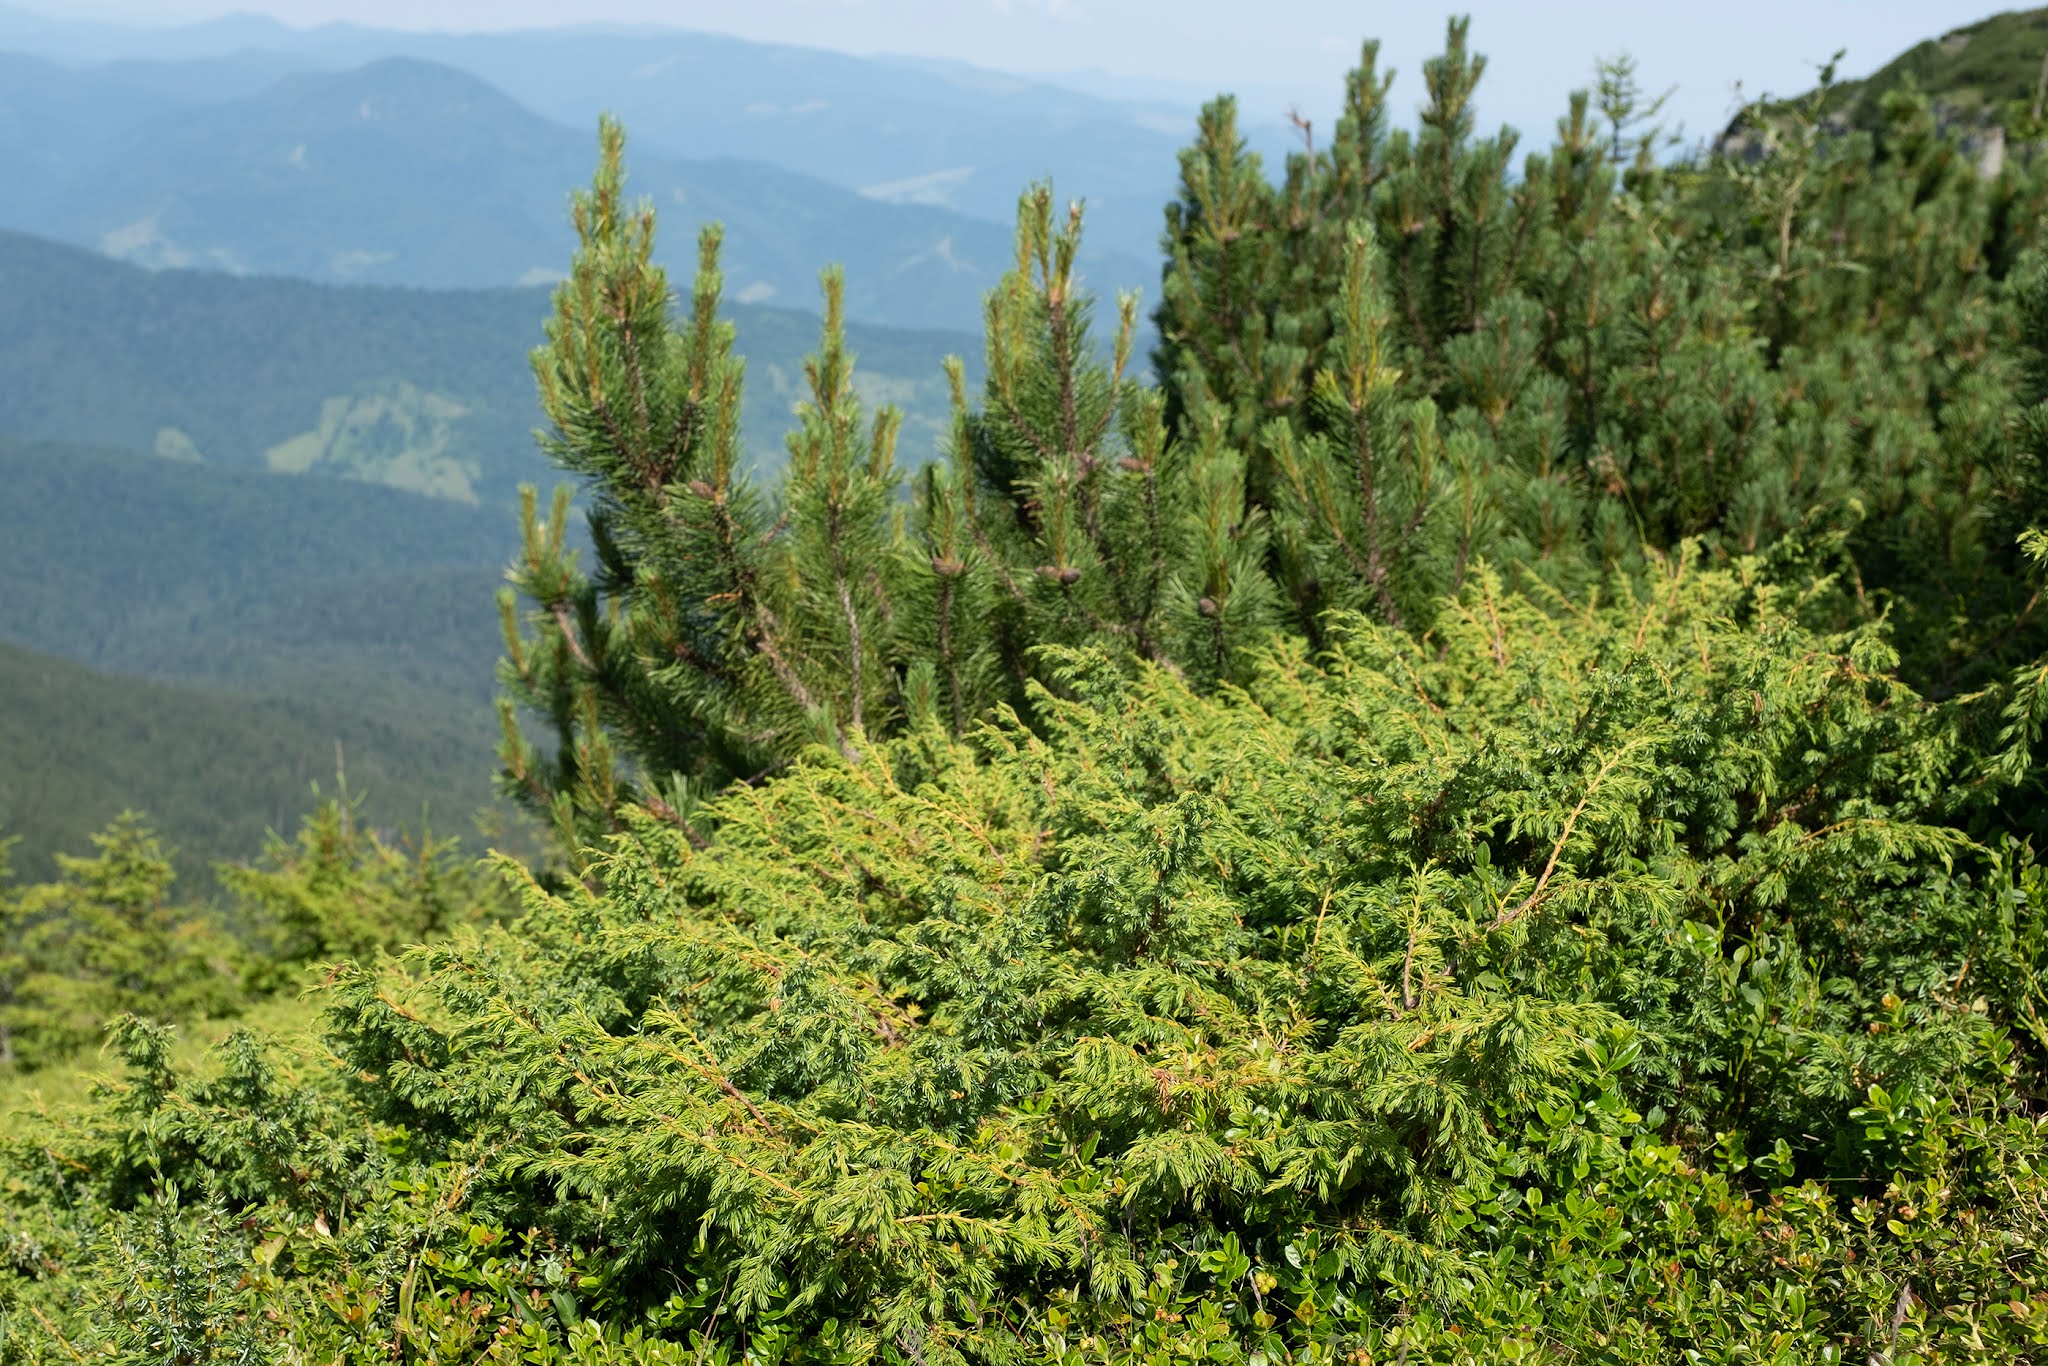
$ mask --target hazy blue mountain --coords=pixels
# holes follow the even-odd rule
[[[234,94],[251,69],[339,69],[397,55],[432,60],[476,74],[548,118],[583,128],[605,109],[618,113],[647,148],[678,159],[737,158],[764,162],[883,200],[946,207],[992,221],[1007,221],[1022,187],[1050,175],[1062,196],[1087,199],[1097,247],[1149,263],[1156,252],[1161,205],[1176,180],[1176,150],[1191,136],[1196,98],[1157,99],[1147,87],[1118,99],[1113,81],[1088,92],[954,63],[891,57],[863,57],[663,28],[584,28],[487,34],[415,34],[336,24],[301,30],[246,15],[187,27],[148,30],[36,18],[0,7],[0,45],[72,60],[177,67],[196,58],[234,59],[219,75]]]
[[[151,271],[29,236],[0,231],[0,419],[0,434],[141,450],[221,468],[327,474],[502,505],[518,482],[556,477],[531,438],[540,417],[527,360],[550,306],[545,288],[453,291],[326,285],[189,270]],[[970,334],[854,327],[849,331],[863,393],[906,409],[903,459],[913,465],[933,455],[948,411],[941,361],[949,353],[980,361],[980,338]],[[801,357],[816,343],[816,318],[790,310],[734,304],[730,309],[748,365],[745,425],[749,443],[766,464],[776,458],[802,383]]]
[[[288,50],[303,44],[307,36],[321,31],[294,28],[267,17],[250,14],[234,14],[190,24],[147,25],[48,13],[49,6],[33,9],[0,3],[0,45],[74,62],[103,62],[137,58],[152,59],[210,58],[252,49]]]
[[[1156,255],[1162,207],[1175,182],[1177,149],[1192,133],[1191,111],[1114,101],[958,64],[853,56],[702,34],[652,32],[473,35],[406,40],[406,50],[478,73],[548,117],[579,125],[611,109],[645,145],[678,157],[730,156],[781,166],[890,202],[942,206],[994,221],[1008,221],[1025,185],[1050,176],[1060,196],[1087,200],[1094,246],[1148,262]],[[1157,270],[1123,283],[1154,289]]]
[[[59,192],[6,198],[0,224],[82,243],[139,263],[431,287],[475,287],[551,279],[564,272],[574,245],[565,203],[594,161],[594,133],[548,122],[467,72],[411,59],[386,59],[349,72],[289,75],[253,97],[155,112],[94,157],[71,157]],[[847,269],[849,313],[862,319],[908,326],[976,326],[982,297],[1011,259],[1011,230],[1003,225],[927,206],[886,204],[792,172],[742,160],[667,162],[642,146],[632,155],[633,184],[664,210],[666,256],[688,276],[697,225],[716,219],[727,226],[726,287],[735,300],[815,307],[817,270],[835,260]],[[1096,271],[1114,284],[1139,283],[1147,268],[1097,256]]]
[[[101,159],[131,129],[161,115],[172,103],[96,70],[72,71],[35,58],[0,52],[0,184],[7,186],[0,198],[0,214],[23,214],[58,191],[79,165]]]

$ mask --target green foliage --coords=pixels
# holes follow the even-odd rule
[[[1893,97],[1882,136],[1829,131],[1827,90],[1760,122],[1752,155],[1659,167],[1630,70],[1603,67],[1600,106],[1576,96],[1552,146],[1515,164],[1516,134],[1476,135],[1472,101],[1485,65],[1459,21],[1425,74],[1429,98],[1417,132],[1387,128],[1388,77],[1367,45],[1331,146],[1293,155],[1277,185],[1242,144],[1228,99],[1206,110],[1168,215],[1156,393],[1127,374],[1136,304],[1122,300],[1106,357],[1089,341],[1092,301],[1074,288],[1080,212],[1059,223],[1047,188],[1020,203],[1016,268],[988,300],[985,392],[970,406],[963,383],[948,460],[913,477],[909,515],[894,504],[888,421],[859,442],[834,308],[815,372],[841,388],[815,392],[793,465],[771,490],[743,478],[734,438],[743,392],[729,328],[718,322],[717,235],[707,235],[688,328],[670,322],[651,209],[623,201],[622,136],[608,124],[598,184],[579,207],[580,256],[537,364],[557,462],[590,482],[595,573],[567,554],[566,504],[528,520],[526,559],[507,612],[507,787],[578,846],[618,827],[621,806],[650,798],[683,822],[703,793],[778,770],[817,740],[852,751],[935,710],[956,737],[1007,706],[1029,717],[1044,646],[1091,646],[1211,681],[1232,680],[1274,625],[1323,645],[1326,613],[1353,610],[1420,632],[1483,563],[1519,566],[1569,594],[1697,536],[1712,560],[1767,553],[1801,573],[1840,571],[1807,614],[1837,629],[1889,615],[1907,678],[1936,695],[1990,686],[2047,642],[2013,541],[2038,519],[2028,395],[2031,267],[2048,181],[2017,163],[1986,179],[1923,98]],[[545,749],[520,734],[522,710],[554,731]]]
[[[1156,667],[1125,685],[1101,656],[1060,656],[1068,702],[1039,691],[1036,733],[1009,722],[982,738],[983,761],[927,728],[883,756],[815,757],[773,785],[716,803],[708,851],[643,816],[598,867],[605,891],[540,900],[519,935],[423,959],[425,995],[395,1014],[372,976],[344,992],[364,1073],[413,1057],[390,1118],[457,1146],[511,1144],[517,1198],[548,1204],[605,1191],[605,1235],[630,1265],[674,1263],[667,1227],[693,1222],[739,1304],[864,1311],[886,1338],[1023,1290],[1135,1294],[1152,1250],[1216,1224],[1271,1238],[1304,1216],[1346,1224],[1346,1256],[1394,1269],[1494,1170],[1493,1138],[1594,1081],[1592,1050],[1633,1039],[1635,1102],[1708,1143],[1719,1129],[1832,1133],[1870,1082],[1938,1091],[1983,1030],[1933,991],[1909,1006],[1880,1003],[1897,982],[1856,978],[1886,901],[1933,879],[1969,845],[1939,820],[1966,775],[1943,716],[1876,672],[1889,658],[1879,635],[1823,640],[1799,628],[1778,592],[1680,564],[1640,600],[1550,612],[1484,578],[1428,646],[1352,617],[1320,669],[1291,649],[1264,658],[1245,691],[1207,701]],[[525,1104],[505,1113],[476,1065],[486,1054],[518,1077]],[[1759,1036],[1746,1035],[1747,993],[1786,998]]]
[[[0,1068],[26,1071],[64,1060],[100,1038],[105,1021],[120,1015],[176,1024],[231,1014],[250,999],[301,985],[306,967],[341,957],[366,958],[388,946],[415,943],[508,909],[495,880],[456,856],[456,841],[422,836],[409,848],[360,825],[361,800],[344,793],[317,804],[290,841],[273,832],[260,860],[215,869],[231,903],[225,915],[173,902],[171,858],[139,815],[125,813],[93,840],[99,852],[90,859],[58,854],[59,877],[52,882],[13,887],[0,875]]]
[[[213,1077],[172,1073],[161,1028],[131,1023],[117,1035],[132,1076],[95,1113],[37,1136],[9,1217],[43,1222],[47,1263],[92,1267],[102,1245],[60,1230],[63,1208],[105,1209],[94,1221],[170,1220],[141,1264],[198,1268],[221,1253],[219,1214],[151,1206],[153,1181],[216,1194],[250,1232],[235,1291],[190,1289],[174,1315],[227,1341],[258,1313],[276,1342],[324,1360],[764,1361],[1141,1361],[1191,1350],[1208,1360],[1503,1359],[1544,1343],[1595,1344],[1646,1362],[1703,1342],[1737,1355],[1818,1340],[1860,1354],[1975,1332],[1985,1360],[2025,1351],[2048,1295],[2022,1252],[2039,1237],[2045,919],[2038,867],[1975,847],[1954,823],[1995,800],[1997,781],[1965,744],[1970,704],[1928,704],[1895,678],[1883,628],[1821,633],[1755,560],[1707,568],[1692,548],[1639,585],[1563,600],[1478,572],[1425,640],[1356,614],[1331,621],[1325,655],[1282,640],[1254,655],[1241,685],[1207,693],[1163,666],[1056,650],[1033,708],[956,741],[936,716],[852,754],[818,743],[781,777],[709,802],[696,835],[630,809],[584,885],[528,886],[523,918],[337,973],[329,1022],[337,1065],[292,1077],[244,1035],[225,1044]],[[5,1294],[83,1326],[119,1293],[87,1276],[23,1270]]]
[[[0,890],[0,1065],[29,1068],[68,1054],[97,1037],[104,1019],[125,1012],[145,1012],[167,1018],[192,1018],[222,1012],[237,1002],[230,941],[207,919],[170,903],[173,869],[154,836],[134,813],[125,813],[105,832],[94,837],[95,857],[59,856],[57,882]]]
[[[2045,671],[2037,612],[2043,277],[2031,258],[2045,185],[2026,167],[1981,177],[1923,100],[1891,98],[1879,137],[1827,125],[1829,91],[1755,116],[1753,155],[1661,167],[1626,63],[1573,103],[1552,147],[1514,167],[1515,135],[1475,135],[1476,55],[1460,22],[1430,65],[1421,128],[1391,132],[1371,47],[1330,148],[1305,147],[1273,185],[1212,105],[1170,211],[1159,390],[1128,373],[1138,305],[1122,298],[1105,348],[1074,272],[1081,222],[1039,186],[1019,201],[1016,267],[986,302],[986,381],[974,397],[959,365],[945,460],[899,472],[896,414],[860,405],[834,271],[787,466],[771,485],[747,474],[734,329],[719,317],[719,234],[705,234],[689,314],[675,318],[648,208],[627,203],[617,125],[574,212],[581,246],[534,364],[555,460],[589,483],[591,569],[568,541],[569,492],[524,502],[523,551],[502,600],[506,783],[557,829],[570,875],[498,861],[519,902],[509,918],[432,844],[400,857],[334,805],[229,882],[279,965],[329,955],[325,1053],[295,1058],[242,1032],[184,1071],[164,1023],[128,1016],[113,1031],[126,1078],[23,1129],[0,1182],[0,1350],[16,1358],[611,1363],[1285,1363],[2035,1360],[2047,1335],[2048,876],[2035,858]]]
[[[1922,97],[1892,98],[1880,136],[1831,132],[1822,112],[1828,88],[1764,121],[1746,154],[1660,168],[1616,130],[1643,99],[1626,72],[1603,73],[1603,138],[1586,99],[1576,98],[1552,145],[1511,168],[1514,135],[1476,136],[1469,102],[1483,66],[1458,23],[1428,72],[1420,131],[1386,131],[1387,78],[1367,45],[1332,146],[1292,157],[1278,186],[1242,145],[1228,101],[1212,106],[1183,162],[1181,199],[1169,209],[1159,369],[1172,406],[1192,416],[1220,408],[1255,475],[1311,436],[1323,436],[1366,509],[1391,485],[1417,491],[1390,500],[1403,564],[1389,569],[1389,549],[1358,545],[1354,559],[1394,585],[1371,609],[1390,622],[1461,582],[1477,559],[1522,563],[1563,587],[1695,534],[1724,556],[1838,538],[1857,596],[1835,609],[1841,623],[1888,604],[1912,675],[1941,690],[1973,685],[2040,642],[1990,625],[2019,611],[2011,543],[2022,486],[2004,439],[2016,378],[2015,262],[2036,239],[2044,181],[2016,159],[1987,179]],[[1339,288],[1361,219],[1372,226],[1378,371],[1390,405],[1429,403],[1428,419],[1377,430],[1320,401],[1317,379],[1360,334],[1355,291]],[[1312,634],[1325,574],[1313,556],[1279,567]]]
[[[342,958],[365,959],[387,945],[414,943],[444,934],[458,924],[488,913],[501,902],[494,881],[457,855],[457,840],[436,838],[423,829],[408,848],[361,824],[362,798],[350,796],[344,788],[340,795],[318,804],[289,841],[273,832],[258,863],[218,866],[219,881],[238,904],[238,917],[255,942],[251,969],[259,975],[259,989],[276,989],[298,968]]]
[[[625,806],[641,802],[686,825],[699,796],[734,779],[780,770],[813,742],[853,755],[914,717],[937,713],[962,732],[1002,703],[1025,707],[1040,644],[1083,643],[1229,678],[1236,649],[1258,638],[1272,615],[1260,520],[1243,518],[1241,476],[1213,442],[1168,443],[1158,403],[1125,377],[1136,307],[1125,302],[1107,364],[1090,341],[1087,301],[1075,291],[1078,215],[1056,225],[1050,189],[1033,190],[1020,204],[1017,267],[988,301],[987,389],[979,412],[966,406],[964,366],[952,367],[958,410],[948,465],[924,470],[906,516],[892,459],[900,415],[887,407],[868,420],[852,387],[835,274],[827,273],[825,330],[787,465],[770,493],[748,479],[738,442],[742,382],[730,326],[719,321],[718,234],[706,233],[687,328],[670,323],[667,278],[653,263],[654,211],[623,200],[622,133],[607,123],[597,182],[575,205],[582,246],[535,364],[557,461],[593,480],[595,574],[584,572],[566,540],[566,495],[542,519],[528,494],[524,554],[501,601],[506,631],[504,761],[508,792],[552,821],[570,851],[616,827]],[[520,709],[545,717],[555,736],[551,754],[522,735]]]
[[[105,1360],[140,1366],[169,1362],[184,1366],[255,1366],[279,1358],[262,1343],[261,1329],[248,1312],[249,1290],[244,1273],[247,1254],[241,1239],[229,1231],[227,1213],[218,1201],[208,1206],[195,1238],[177,1224],[178,1192],[170,1187],[158,1189],[153,1210],[146,1216],[123,1219],[109,1232],[109,1266],[120,1279],[110,1301],[111,1319],[88,1339]]]

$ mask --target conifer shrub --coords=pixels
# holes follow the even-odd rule
[[[236,946],[214,918],[170,900],[175,874],[163,848],[139,814],[125,813],[92,840],[98,852],[90,856],[59,856],[55,882],[14,888],[0,875],[0,1067],[29,1070],[98,1042],[105,1019],[126,1012],[147,1012],[182,1021],[227,1013],[241,1002],[235,975]]]
[[[1995,687],[2048,644],[2017,537],[2048,519],[2039,477],[2043,274],[2032,256],[2048,213],[2048,162],[2026,153],[1986,179],[1919,97],[1893,95],[1881,133],[1841,133],[1821,117],[1828,86],[1769,120],[1758,156],[1658,162],[1629,73],[1609,71],[1598,102],[1576,96],[1553,144],[1515,163],[1516,134],[1478,135],[1472,104],[1484,66],[1454,22],[1416,131],[1389,128],[1389,83],[1368,43],[1333,137],[1290,157],[1278,182],[1244,145],[1228,98],[1205,110],[1166,218],[1155,388],[1134,373],[1135,298],[1118,299],[1107,328],[1073,267],[1083,216],[1038,185],[1020,201],[1015,268],[987,300],[987,384],[971,396],[955,371],[956,421],[940,461],[899,462],[892,411],[863,411],[830,271],[821,345],[780,475],[750,480],[736,444],[743,371],[719,312],[718,233],[705,233],[686,316],[670,318],[670,281],[652,262],[655,212],[627,198],[622,130],[605,125],[598,175],[574,211],[581,245],[534,363],[556,461],[584,480],[594,564],[569,550],[567,491],[546,512],[529,496],[525,548],[505,595],[504,786],[577,849],[600,842],[635,803],[679,821],[726,784],[779,772],[815,742],[856,754],[932,709],[961,737],[1007,707],[1030,719],[1045,646],[1082,647],[1175,670],[1205,686],[1236,682],[1276,628],[1323,647],[1329,614],[1355,612],[1420,634],[1484,563],[1574,596],[1694,539],[1712,562],[1764,555],[1777,575],[1828,579],[1807,616],[1838,630],[1888,615],[1902,675],[1931,697]]]
[[[838,1322],[864,1340],[971,1358],[1056,1306],[1143,1302],[1166,1249],[1194,1265],[1227,1235],[1263,1265],[1310,1231],[1361,1307],[1395,1284],[1456,1303],[1475,1207],[1572,1170],[1600,1145],[1760,1151],[1781,1181],[1836,1181],[1870,1195],[1927,1160],[1858,1133],[1873,1104],[1926,1116],[1993,1099],[1962,1100],[1958,1080],[2035,1066],[1999,1040],[2011,1009],[1959,995],[1970,953],[2023,981],[2038,970],[2006,925],[2024,870],[1970,845],[1953,823],[1997,781],[1954,742],[1956,719],[1896,682],[1882,631],[1823,637],[1798,624],[1795,597],[1752,578],[1756,565],[1704,569],[1688,549],[1641,593],[1604,604],[1513,595],[1489,572],[1442,613],[1430,644],[1359,617],[1333,622],[1326,657],[1283,644],[1262,655],[1244,685],[1209,697],[1157,666],[1124,676],[1098,653],[1059,653],[1028,728],[1011,716],[962,743],[934,717],[858,760],[818,749],[776,782],[714,802],[715,839],[702,851],[660,820],[639,816],[596,865],[601,890],[538,895],[517,931],[417,956],[405,997],[370,975],[341,986],[348,1067],[377,1079],[378,1113],[456,1164],[499,1145],[502,1181],[476,1205],[599,1242],[628,1282],[720,1284],[729,1314]]]
[[[229,871],[275,964],[326,963],[323,1049],[234,1034],[196,1071],[173,1065],[170,1027],[133,1012],[112,1029],[122,1076],[5,1143],[0,1225],[0,1361],[1084,1364],[2036,1360],[2047,1337],[2048,879],[2034,853],[2048,680],[2039,619],[2048,280],[2035,257],[2045,180],[2025,154],[1985,179],[1909,94],[1876,133],[1830,130],[1818,95],[1756,118],[1757,156],[1658,163],[1625,66],[1572,106],[1551,148],[1514,165],[1515,135],[1476,136],[1472,97],[1484,65],[1456,23],[1416,132],[1387,127],[1387,81],[1368,46],[1333,140],[1292,157],[1276,184],[1244,150],[1227,100],[1207,109],[1168,217],[1156,388],[1132,371],[1138,302],[1119,299],[1103,344],[1073,262],[1082,222],[1038,186],[1020,201],[1017,267],[987,302],[988,383],[957,406],[943,460],[898,463],[895,417],[857,403],[834,272],[786,470],[757,486],[737,456],[741,366],[719,314],[716,231],[679,317],[607,122],[596,180],[574,207],[580,247],[534,365],[556,459],[586,483],[591,562],[570,548],[570,493],[528,507],[506,595],[504,780],[560,837],[559,866],[497,865],[519,904],[508,916],[441,852],[402,857],[327,810],[256,869]]]
[[[2005,779],[1960,739],[1967,708],[1927,702],[1897,680],[1883,627],[1825,634],[1799,621],[1804,596],[1686,548],[1641,586],[1575,600],[1513,591],[1489,570],[1438,611],[1430,640],[1357,616],[1332,622],[1326,653],[1276,641],[1236,686],[1208,693],[1168,670],[1071,649],[1049,658],[1030,727],[1011,714],[960,740],[934,715],[854,757],[819,744],[776,780],[710,802],[701,846],[661,817],[633,812],[581,883],[527,887],[524,917],[337,973],[330,1021],[337,1068],[293,1080],[237,1039],[214,1080],[167,1075],[157,1028],[123,1027],[131,1074],[99,1117],[36,1140],[55,1196],[112,1210],[128,1248],[154,1227],[166,1269],[219,1258],[220,1214],[165,1223],[154,1181],[214,1192],[242,1217],[246,1279],[212,1293],[224,1326],[268,1314],[276,1336],[326,1360],[677,1360],[714,1350],[775,1360],[1144,1360],[1155,1350],[1221,1361],[1460,1351],[1467,1342],[1607,1344],[1647,1361],[1711,1340],[1747,1350],[1781,1339],[1865,1351],[1969,1329],[2016,1352],[2048,1290],[2037,1285],[2041,951],[2048,882],[2021,854],[1976,845],[1958,827]]]

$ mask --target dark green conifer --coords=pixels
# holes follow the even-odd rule
[[[922,469],[905,506],[894,456],[897,413],[863,414],[844,337],[840,275],[825,274],[825,324],[784,466],[771,489],[755,488],[738,459],[742,369],[718,313],[717,234],[705,235],[687,330],[670,324],[667,279],[652,261],[653,213],[624,201],[621,132],[607,123],[597,181],[575,204],[581,246],[535,364],[555,458],[589,482],[591,574],[568,539],[566,494],[543,519],[527,495],[524,551],[502,600],[507,640],[504,761],[507,790],[551,820],[565,847],[575,850],[617,828],[626,807],[639,805],[686,825],[701,794],[778,771],[815,743],[855,761],[869,742],[918,717],[964,735],[1002,705],[1027,710],[1042,646],[1097,644],[1119,659],[1154,661],[1220,680],[1275,619],[1261,515],[1248,511],[1241,462],[1214,430],[1176,440],[1158,398],[1129,372],[1137,303],[1120,300],[1108,357],[1099,354],[1075,264],[1082,229],[1078,207],[1058,215],[1049,185],[1027,192],[1019,206],[1016,264],[987,302],[988,379],[978,405],[969,403],[957,365],[951,459]],[[551,753],[522,734],[521,712],[544,717],[553,732]]]
[[[30,1069],[98,1043],[105,1020],[125,1012],[162,1020],[192,1020],[227,1011],[242,999],[236,976],[236,946],[210,918],[171,902],[170,891],[175,878],[168,856],[141,817],[127,812],[92,840],[98,852],[90,856],[59,855],[56,881],[19,887],[0,886],[0,1061]]]

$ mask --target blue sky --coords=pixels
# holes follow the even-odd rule
[[[1294,101],[1313,114],[1331,105],[1362,38],[1375,35],[1401,73],[1393,94],[1404,109],[1421,98],[1418,63],[1440,43],[1446,13],[1472,13],[1474,45],[1491,58],[1481,118],[1548,130],[1570,88],[1584,83],[1594,57],[1628,50],[1638,59],[1647,85],[1679,87],[1671,108],[1694,135],[1717,129],[1733,106],[1737,81],[1749,92],[1788,92],[1810,83],[1815,65],[1845,47],[1847,74],[1866,72],[1912,43],[2001,9],[1983,0],[1727,0],[1709,4],[1663,0],[1583,0],[1568,4],[1478,0],[1455,6],[1379,0],[744,0],[235,0],[234,8],[266,13],[299,25],[342,19],[370,25],[471,30],[603,21],[652,23],[853,52],[908,53],[1027,73],[1090,72],[1085,84],[1103,93],[1188,96],[1231,87],[1273,117]],[[25,0],[43,11],[163,23],[212,16],[229,6],[204,0]]]

